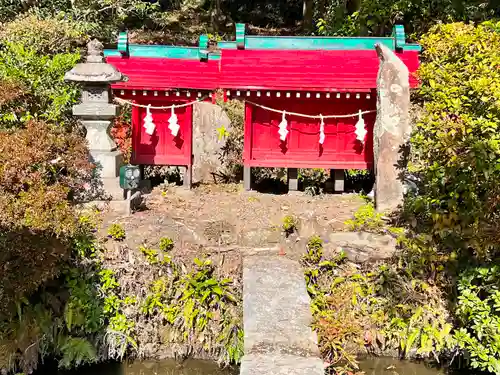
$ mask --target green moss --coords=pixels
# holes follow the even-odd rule
[[[354,214],[354,219],[350,219],[344,222],[350,231],[364,231],[377,232],[383,229],[385,224],[382,218],[384,216],[376,211],[373,203],[367,203],[358,209]]]

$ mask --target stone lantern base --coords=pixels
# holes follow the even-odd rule
[[[95,164],[99,170],[101,178],[111,178],[111,179],[119,177],[119,170],[123,163],[123,157],[119,151],[102,151],[90,150],[91,157],[91,161]]]
[[[103,190],[103,195],[114,200],[123,200],[124,196],[124,192],[119,185],[119,176],[120,168],[123,164],[123,156],[112,139],[109,134],[109,129],[112,124],[110,120],[88,120],[86,119],[81,121],[82,125],[87,129],[86,136],[89,147],[90,157],[90,161],[96,165],[97,173],[102,183]],[[74,112],[80,115],[90,116],[85,111],[93,110],[93,107],[88,108],[83,104],[74,107]],[[104,108],[107,112],[108,117],[111,112],[116,113],[117,107],[111,104],[101,105],[99,105],[102,114]]]
[[[124,193],[119,184],[119,172],[120,168],[123,164],[123,157],[119,151],[98,151],[90,150],[91,161],[96,164],[100,175],[104,195],[113,200],[122,200],[125,198]]]

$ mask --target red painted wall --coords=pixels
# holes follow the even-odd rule
[[[325,120],[325,140],[323,145],[319,145],[319,138],[320,120],[287,115],[288,128],[289,132],[286,141],[282,142],[279,137],[278,126],[282,119],[282,114],[272,112],[246,103],[245,117],[244,166],[304,168],[355,169],[366,169],[371,167],[373,163],[373,130],[376,114],[372,113],[363,116],[366,125],[367,133],[364,144],[356,140],[355,127],[358,117]],[[372,95],[370,99],[363,98],[357,99],[353,97],[349,99],[305,99],[301,100],[271,99],[262,99],[258,103],[277,109],[283,109],[300,113],[315,115],[319,114],[328,115],[336,115],[356,113],[360,110],[374,110],[376,106],[376,95]]]
[[[168,127],[171,114],[171,110],[151,109],[154,124],[156,125],[155,132],[150,136],[145,132],[144,123],[144,118],[146,115],[146,108],[133,107],[132,112],[132,149],[131,164],[187,166],[192,164],[192,105],[187,107],[177,108],[175,110],[180,128],[178,135],[175,138],[171,133]],[[156,106],[168,106],[174,104],[179,104],[192,100],[182,100],[146,98],[142,98],[135,101],[140,104]]]

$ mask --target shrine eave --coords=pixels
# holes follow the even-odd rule
[[[147,89],[141,88],[137,89],[125,88],[116,87],[116,85],[112,87],[113,94],[119,97],[135,99],[140,100],[140,98],[154,98],[160,100],[163,98],[199,98],[210,95],[213,91],[212,90],[177,88],[162,90]]]
[[[323,89],[293,90],[268,90],[254,89],[240,90],[236,89],[232,90],[225,90],[223,95],[227,98],[237,99],[254,98],[275,98],[308,99],[370,99],[376,96],[376,89],[363,89],[353,88],[351,89],[331,89],[327,91]]]

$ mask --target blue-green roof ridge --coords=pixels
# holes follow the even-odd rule
[[[236,41],[221,41],[217,45],[219,50],[233,49],[263,50],[267,49],[278,50],[373,50],[376,43],[382,44],[393,50],[404,51],[422,51],[419,44],[407,44],[404,28],[401,24],[395,26],[391,37],[349,37],[281,36],[254,36],[245,34],[245,24],[236,24]],[[217,60],[221,57],[219,52],[210,52],[208,48],[208,35],[200,35],[198,47],[129,44],[127,32],[119,33],[117,49],[105,49],[105,56],[125,56],[160,58],[173,58],[195,60]]]

